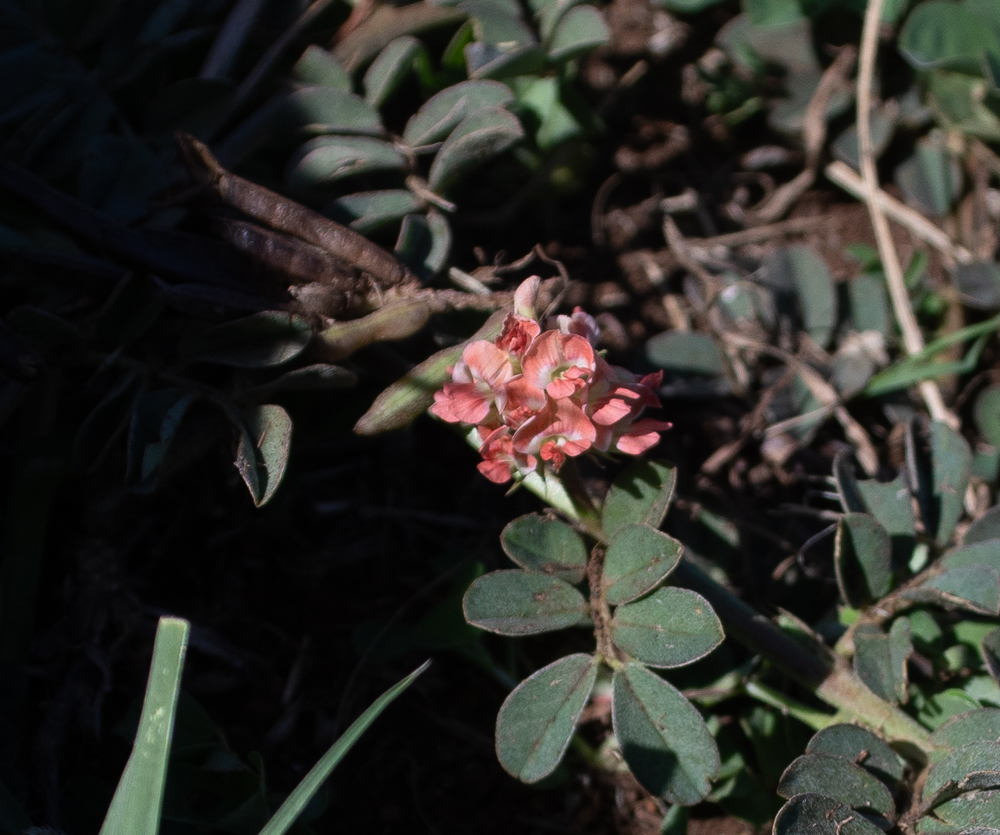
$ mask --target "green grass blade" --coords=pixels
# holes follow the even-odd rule
[[[953,362],[939,362],[917,363],[911,362],[912,358],[886,369],[873,377],[861,394],[869,398],[901,389],[922,381],[948,375],[961,375],[973,371],[989,336],[983,334],[975,342],[961,361]]]
[[[338,763],[357,741],[364,732],[385,709],[393,701],[430,665],[429,660],[420,667],[380,696],[347,730],[333,745],[293,791],[261,831],[259,835],[284,835]]]
[[[99,835],[157,835],[159,824],[175,713],[189,630],[189,622],[176,618],[161,618],[158,625],[149,677],[141,716],[133,748]]]

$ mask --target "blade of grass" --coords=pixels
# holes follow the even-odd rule
[[[932,362],[915,363],[908,360],[889,368],[872,378],[862,393],[865,396],[872,397],[905,388],[914,383],[947,375],[962,375],[970,372],[975,368],[989,335],[982,335],[975,342],[961,361],[936,363]]]
[[[261,831],[259,835],[284,835],[335,767],[357,741],[364,732],[385,709],[393,701],[412,684],[415,679],[429,667],[429,660],[416,670],[384,693],[362,714],[332,746],[292,792],[270,820]]]
[[[175,713],[189,630],[188,622],[178,618],[161,618],[158,625],[144,703],[133,749],[101,829],[99,835],[157,835],[158,830]]]

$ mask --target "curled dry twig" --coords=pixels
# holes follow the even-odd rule
[[[827,124],[826,115],[829,103],[835,92],[845,84],[849,70],[853,64],[857,53],[852,45],[841,49],[833,63],[824,72],[806,111],[803,133],[806,156],[805,169],[791,181],[780,186],[765,203],[745,213],[745,218],[750,226],[776,221],[784,215],[815,181],[821,153],[827,137]]]

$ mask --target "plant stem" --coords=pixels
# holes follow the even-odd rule
[[[879,185],[875,163],[871,128],[872,90],[881,16],[884,0],[869,0],[864,19],[857,82],[857,122],[860,166],[864,189],[863,201],[867,204],[895,315],[900,328],[906,353],[910,355],[918,354],[924,347],[924,340],[912,309],[902,269],[885,214],[879,199]],[[924,380],[918,386],[933,419],[944,422],[953,427],[958,427],[957,417],[945,406],[940,389],[933,380]]]
[[[610,628],[611,614],[604,587],[604,564],[605,550],[602,544],[597,544],[592,550],[587,569],[587,573],[590,596],[591,615],[594,625],[598,651],[605,663],[613,669],[621,668],[619,656],[611,637]]]
[[[809,726],[814,730],[818,731],[838,721],[837,716],[813,709],[760,682],[750,681],[745,684],[745,693],[765,704],[776,708]]]
[[[896,706],[882,699],[866,687],[843,658],[836,656],[828,650],[813,652],[790,637],[768,619],[711,579],[690,562],[683,560],[672,575],[676,583],[699,593],[709,601],[723,622],[726,634],[776,666],[796,681],[814,692],[816,696],[837,709],[849,720],[855,720],[876,730],[889,740],[907,744],[911,756],[921,761],[931,748],[928,731]]]

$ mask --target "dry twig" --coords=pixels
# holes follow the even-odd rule
[[[905,350],[910,355],[918,353],[924,348],[924,340],[911,306],[905,283],[904,275],[881,202],[875,165],[870,120],[872,101],[871,92],[883,0],[869,0],[864,20],[857,85],[857,122],[862,179],[864,183],[864,201],[868,207],[895,314],[902,332]],[[958,419],[945,405],[940,390],[935,381],[927,380],[920,383],[920,390],[932,418],[958,427]]]
[[[948,257],[959,263],[967,263],[973,260],[972,253],[964,247],[952,241],[946,233],[922,215],[894,198],[879,188],[876,193],[876,199],[882,211],[894,221],[898,223]],[[835,161],[826,166],[824,172],[829,179],[859,200],[865,200],[865,183],[859,175],[843,162]]]

